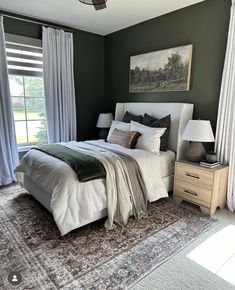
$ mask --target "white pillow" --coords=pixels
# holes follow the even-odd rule
[[[133,121],[131,121],[131,126],[130,131],[137,131],[142,134],[139,138],[135,148],[136,148],[152,152],[157,153],[159,153],[160,149],[160,138],[164,133],[166,129],[167,128],[154,128],[147,126],[141,124]]]
[[[115,128],[126,131],[130,131],[131,124],[129,123],[127,123],[119,121],[113,120],[108,134],[107,140],[109,140],[113,131]]]

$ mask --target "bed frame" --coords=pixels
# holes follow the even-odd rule
[[[115,113],[115,119],[121,121],[124,115],[127,110],[132,113],[142,115],[145,113],[157,118],[161,118],[171,113],[171,128],[169,138],[169,149],[176,152],[176,160],[182,159],[187,149],[189,142],[182,140],[181,136],[184,129],[188,121],[188,120],[192,119],[194,105],[186,103],[117,103]],[[35,184],[27,175],[24,175],[24,186],[47,210],[51,212],[50,204],[51,202],[51,194],[48,193]],[[88,220],[83,224],[79,225],[79,227],[104,217],[107,216],[107,210],[103,210],[95,214],[92,218]],[[163,181],[169,193],[173,188],[173,175],[169,176],[165,177],[164,176]]]
[[[176,160],[182,159],[189,145],[189,142],[182,140],[181,136],[183,131],[187,124],[188,120],[192,119],[194,105],[186,103],[116,103],[115,119],[121,121],[126,111],[138,115],[143,115],[145,112],[152,116],[157,118],[161,118],[171,113],[171,127],[169,137],[169,149],[176,152]]]

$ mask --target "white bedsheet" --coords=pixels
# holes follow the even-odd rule
[[[76,173],[72,170],[68,164],[58,159],[37,150],[30,150],[25,156],[21,164],[17,167],[16,171],[20,171],[29,176],[31,180],[47,192],[52,193],[51,202],[51,207],[54,219],[62,235],[63,235],[85,223],[89,219],[90,219],[99,211],[106,209],[107,205],[105,186],[105,179],[99,179],[86,182],[79,182]],[[162,181],[160,170],[160,160],[159,155],[149,152],[137,149],[128,149],[119,145],[106,143],[102,140],[92,141],[94,145],[99,145],[126,153],[133,157],[139,165],[146,186],[148,198],[150,202],[169,196]],[[62,144],[75,150],[78,148],[80,142],[70,142]]]
[[[174,168],[175,164],[176,156],[175,152],[171,151],[172,150],[168,150],[166,151],[160,151],[160,168],[161,176],[164,177],[171,175],[174,173]]]

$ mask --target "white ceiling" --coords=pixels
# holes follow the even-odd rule
[[[94,7],[80,3],[78,0],[0,0],[0,9],[20,14],[22,15],[34,17],[42,20],[60,24],[87,31],[103,35],[105,35],[133,25],[144,21],[173,11],[191,5],[204,1],[205,0],[108,0],[106,9],[98,11],[95,11]]]

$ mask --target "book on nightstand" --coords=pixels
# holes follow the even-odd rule
[[[201,161],[200,163],[200,167],[201,166],[209,168],[213,168],[221,165],[219,161],[214,161],[216,162],[210,163],[205,161]]]

